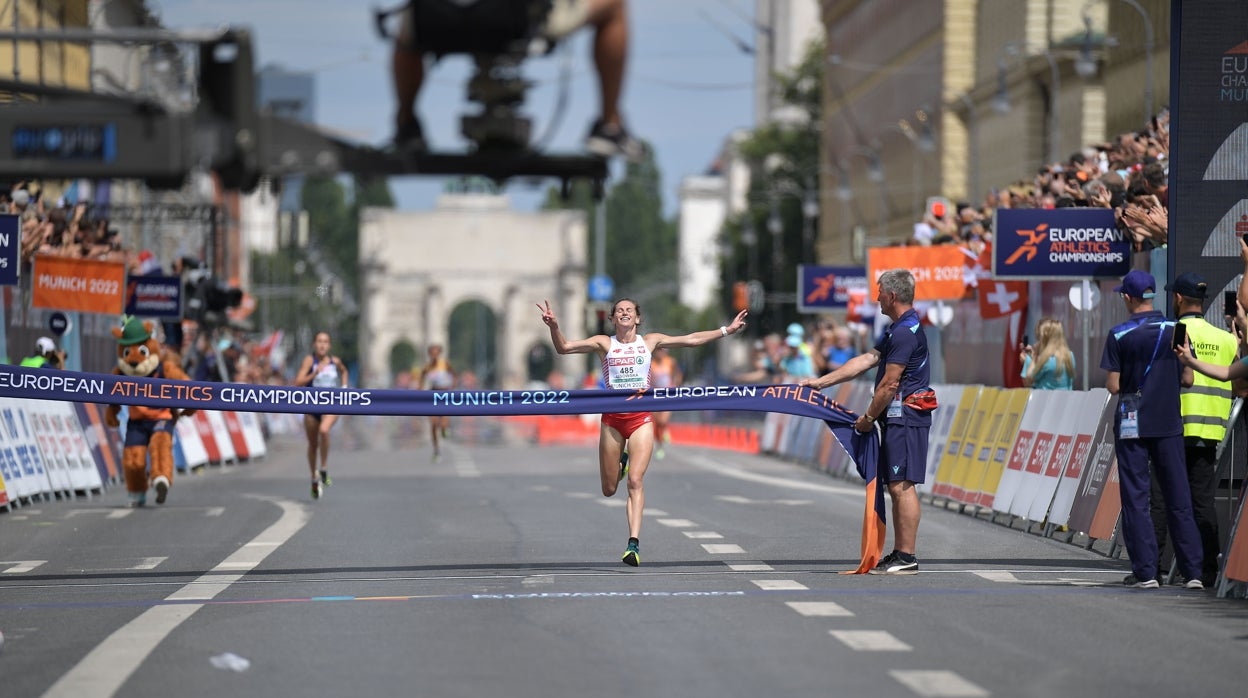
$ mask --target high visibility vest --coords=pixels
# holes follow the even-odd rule
[[[1225,437],[1233,396],[1230,382],[1216,380],[1196,371],[1193,387],[1180,389],[1180,401],[1184,436],[1211,440],[1219,442]],[[1217,365],[1228,366],[1236,360],[1237,342],[1233,335],[1210,324],[1203,317],[1193,315],[1179,319],[1186,327],[1190,344],[1195,355],[1200,360]]]
[[[47,361],[43,356],[30,356],[22,359],[20,366],[24,367],[41,368],[46,365]]]

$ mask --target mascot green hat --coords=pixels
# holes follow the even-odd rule
[[[122,316],[123,327],[121,337],[116,341],[123,346],[130,346],[143,343],[150,339],[151,333],[146,327],[143,321],[136,317],[132,316]]]

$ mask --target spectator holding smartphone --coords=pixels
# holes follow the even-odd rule
[[[1075,367],[1074,355],[1068,346],[1061,321],[1054,318],[1043,318],[1037,326],[1037,345],[1033,347],[1024,343],[1020,353],[1022,364],[1021,376],[1024,386],[1040,390],[1073,390]]]
[[[1226,434],[1233,396],[1231,382],[1196,374],[1191,387],[1180,388],[1180,399],[1187,475],[1193,512],[1203,552],[1200,580],[1205,587],[1213,585],[1218,572],[1219,541],[1216,510],[1214,505],[1217,485],[1217,448]],[[1181,326],[1186,328],[1187,342],[1193,356],[1220,365],[1228,365],[1236,359],[1238,341],[1231,334],[1208,323],[1204,318],[1203,305],[1208,295],[1207,281],[1196,273],[1183,273],[1165,288],[1171,292]],[[1161,489],[1154,477],[1150,509],[1159,550],[1163,550],[1167,539],[1167,526]]]

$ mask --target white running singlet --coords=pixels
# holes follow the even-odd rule
[[[650,387],[650,369],[651,355],[647,348],[643,337],[638,336],[632,343],[622,343],[612,334],[610,348],[602,363],[602,378],[609,389],[622,389],[643,390]]]
[[[313,356],[314,368],[314,375],[311,384],[312,387],[341,387],[341,383],[337,366],[335,362],[331,359],[327,365],[318,368],[315,356]]]

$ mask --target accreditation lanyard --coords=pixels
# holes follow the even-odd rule
[[[1134,439],[1139,438],[1139,426],[1138,415],[1144,384],[1158,353],[1166,324],[1164,320],[1158,323],[1142,323],[1136,327],[1146,324],[1158,326],[1158,337],[1150,360],[1146,367],[1136,391],[1132,394],[1119,394],[1119,409],[1120,415],[1118,439]]]

